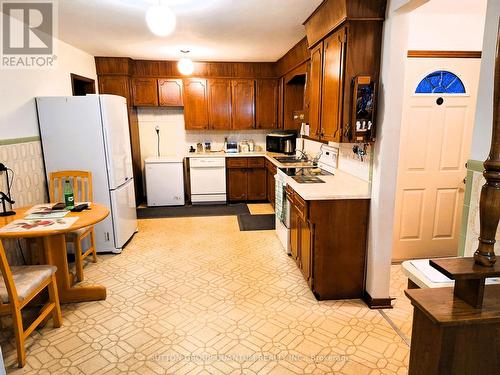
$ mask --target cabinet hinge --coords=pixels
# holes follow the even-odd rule
[[[347,41],[347,34],[348,33],[344,32],[344,43],[348,42]]]

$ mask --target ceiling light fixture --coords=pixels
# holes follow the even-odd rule
[[[181,50],[181,52],[185,55],[178,62],[177,66],[179,71],[182,75],[190,75],[193,73],[194,69],[194,65],[192,60],[186,57],[185,56],[191,51],[187,50]]]
[[[149,7],[146,13],[146,22],[151,32],[156,35],[163,37],[168,35],[172,33],[176,26],[176,17],[172,10],[160,2],[160,4]]]

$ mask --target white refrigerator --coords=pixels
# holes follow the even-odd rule
[[[93,201],[104,205],[110,208],[110,215],[103,221],[95,226],[96,251],[120,253],[123,247],[137,230],[137,224],[134,185],[126,100],[122,97],[113,95],[88,95],[86,96],[54,97],[37,97],[36,101],[45,168],[48,179],[50,172],[61,170],[87,170],[92,172],[93,182]]]

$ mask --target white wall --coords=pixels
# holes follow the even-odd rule
[[[489,0],[487,9],[485,27],[479,83],[478,99],[476,109],[475,125],[473,135],[471,153],[470,159],[482,161],[486,159],[490,148],[493,119],[493,100],[494,78],[495,55],[500,13],[500,1],[496,0]]]
[[[65,95],[72,95],[70,73],[74,73],[97,80],[94,59],[91,55],[59,40],[58,45],[58,60],[57,67],[53,69],[28,69],[0,70],[0,80],[2,89],[0,91],[0,101],[2,109],[0,113],[0,140],[5,139],[39,136],[34,97],[40,96]]]
[[[483,44],[483,34],[485,22],[485,17],[488,0],[429,0],[424,4],[420,5],[419,7],[408,13],[408,37],[407,48],[410,50],[436,50],[481,51]]]
[[[389,294],[394,208],[398,160],[399,156],[400,130],[404,84],[405,65],[407,49],[408,33],[408,19],[407,12],[403,9],[396,10],[397,2],[388,1],[386,20],[384,24],[379,98],[377,124],[377,140],[375,144],[373,158],[372,189],[368,243],[366,289],[371,298],[388,298]]]
[[[13,208],[46,202],[45,178],[37,118],[35,102],[34,98],[38,96],[55,96],[72,95],[70,73],[74,73],[89,78],[96,79],[94,57],[63,42],[58,42],[58,63],[56,68],[48,70],[0,70],[0,101],[1,105],[0,118],[0,161],[16,172],[12,188],[12,196],[16,202]],[[13,264],[20,263],[12,244],[6,240],[5,244],[9,258]],[[0,174],[0,191],[6,191],[4,176]]]
[[[426,2],[421,0],[389,0],[384,28],[378,114],[378,138],[375,146],[373,158],[372,197],[371,204],[368,249],[366,289],[372,298],[389,298],[390,267],[391,263],[395,196],[396,189],[400,139],[400,129],[403,101],[405,68],[407,50],[414,49],[429,50],[480,50],[482,45],[485,5],[487,0],[430,0]]]

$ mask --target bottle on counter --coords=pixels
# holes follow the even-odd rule
[[[65,179],[64,194],[64,201],[67,209],[73,209],[74,207],[74,194],[69,179]]]
[[[228,137],[224,137],[223,151],[225,152],[227,151]]]
[[[255,148],[255,144],[253,140],[252,139],[248,141],[249,152],[254,152]]]

